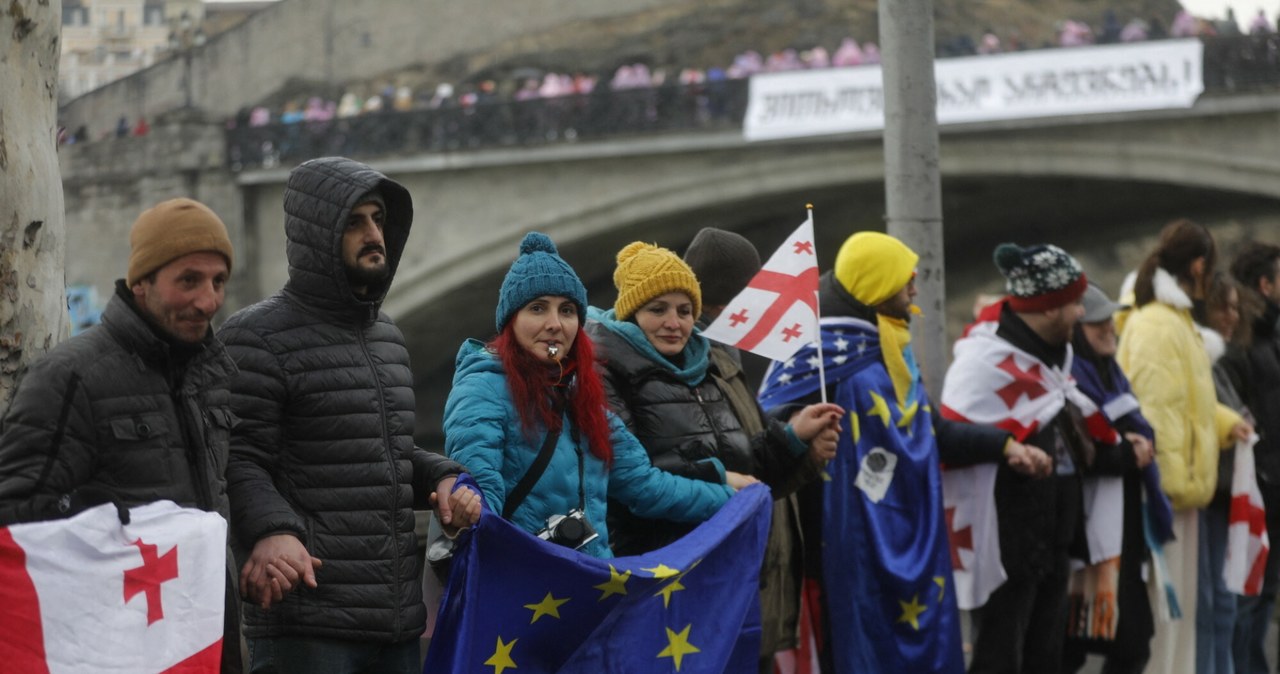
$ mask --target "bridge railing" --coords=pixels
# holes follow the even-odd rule
[[[591,94],[519,101],[496,100],[461,106],[455,103],[437,108],[403,112],[386,111],[345,118],[229,129],[227,133],[227,160],[232,171],[294,165],[306,159],[323,156],[381,157],[579,142],[669,132],[741,128],[747,102],[748,80],[743,79],[614,91],[602,84]],[[1203,71],[1206,93],[1243,91],[1280,87],[1280,35],[1205,38]]]

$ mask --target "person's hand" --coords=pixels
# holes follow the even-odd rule
[[[825,428],[809,442],[808,456],[813,461],[823,464],[835,458],[839,435],[838,425],[837,428]]]
[[[284,595],[302,583],[316,589],[315,569],[322,567],[322,561],[311,556],[298,538],[291,534],[278,534],[265,537],[257,541],[248,561],[243,566],[240,577],[241,592],[244,597],[259,604],[264,610],[269,609],[271,604],[282,601]]]
[[[1041,448],[1011,440],[1008,444],[1005,451],[1006,460],[1010,468],[1019,473],[1031,477],[1043,477],[1049,475],[1052,470],[1052,460]]]
[[[740,490],[748,486],[760,482],[752,476],[730,471],[726,471],[726,484],[736,491]]]
[[[1246,442],[1252,437],[1255,431],[1252,425],[1245,421],[1240,421],[1233,426],[1230,433],[1231,438],[1239,442]]]
[[[838,433],[841,429],[840,420],[846,412],[842,407],[833,403],[819,403],[804,407],[793,414],[789,420],[793,431],[799,440],[808,444],[821,433],[828,428],[833,429]]]
[[[1154,447],[1147,437],[1138,433],[1128,432],[1123,435],[1131,443],[1137,467],[1140,469],[1144,468],[1151,463],[1154,458]]]
[[[443,479],[437,484],[436,490],[430,496],[430,502],[436,511],[436,515],[447,534],[454,535],[460,530],[474,525],[479,519],[481,511],[481,496],[473,489],[469,487],[454,489],[456,478],[451,476]],[[441,493],[449,495],[444,499],[438,498]]]

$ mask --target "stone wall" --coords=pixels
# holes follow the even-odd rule
[[[68,286],[85,285],[96,288],[103,302],[110,295],[115,280],[124,276],[129,252],[128,231],[141,211],[161,201],[182,196],[194,198],[210,206],[226,223],[237,254],[227,305],[228,310],[256,298],[256,289],[239,280],[252,278],[252,253],[246,250],[242,195],[225,166],[221,124],[208,124],[195,117],[155,126],[149,135],[66,146],[58,150],[66,204],[66,278]]]

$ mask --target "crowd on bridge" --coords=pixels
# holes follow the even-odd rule
[[[292,169],[283,196],[288,275],[282,289],[215,326],[238,248],[217,213],[189,198],[172,199],[146,209],[132,226],[128,262],[98,325],[62,343],[24,372],[0,425],[0,541],[53,541],[24,533],[105,511],[128,527],[128,512],[162,500],[228,522],[226,560],[212,566],[218,594],[188,609],[217,623],[221,640],[187,644],[191,631],[164,632],[162,652],[191,655],[209,671],[423,672],[420,636],[434,628],[425,671],[579,671],[568,663],[634,661],[641,670],[879,672],[1073,672],[1095,651],[1114,672],[1269,672],[1264,643],[1280,584],[1280,555],[1266,554],[1280,530],[1280,245],[1250,240],[1227,256],[1203,225],[1172,221],[1114,299],[1069,252],[1049,242],[1002,243],[991,254],[1006,293],[977,306],[935,400],[925,386],[911,337],[919,255],[889,234],[849,231],[830,268],[818,271],[810,223],[767,260],[738,233],[704,227],[682,253],[637,240],[615,252],[613,304],[593,304],[578,273],[541,232],[526,233],[497,292],[492,332],[461,343],[443,416],[443,455],[415,446],[417,403],[407,335],[381,308],[405,254],[414,213],[409,190],[365,164],[330,156]],[[122,644],[154,622],[188,617],[171,593],[164,613],[129,592],[109,593]],[[775,330],[809,342],[752,382],[734,345],[752,349]],[[7,625],[0,633],[3,652],[53,658],[57,649]],[[82,606],[43,601],[33,623],[100,616]],[[652,650],[628,630],[609,631],[638,613],[661,622]],[[88,574],[100,567],[83,541],[64,550],[66,573]],[[974,611],[971,654],[961,640],[960,610]],[[412,511],[432,509],[432,525],[422,541]],[[521,560],[524,571],[495,575],[496,558]]]
[[[599,132],[714,126],[742,113],[741,87],[732,84],[758,73],[879,64],[878,45],[849,36],[830,49],[823,45],[781,49],[764,54],[750,48],[736,55],[730,63],[703,68],[688,64],[638,61],[622,64],[611,72],[557,71],[526,67],[513,68],[504,77],[487,77],[461,83],[443,82],[417,87],[402,77],[353,84],[337,98],[321,93],[295,95],[276,105],[247,105],[226,121],[231,166],[266,165],[325,154],[380,154],[410,143],[424,150],[446,150],[485,146],[570,141]],[[941,36],[935,50],[940,58],[1015,52],[1033,48],[1062,48],[1186,37],[1231,38],[1247,35],[1262,38],[1254,43],[1218,43],[1214,57],[1272,70],[1280,68],[1280,44],[1272,39],[1276,32],[1261,9],[1242,30],[1232,11],[1219,20],[1198,18],[1183,8],[1167,21],[1158,16],[1121,21],[1114,10],[1106,10],[1097,25],[1069,18],[1055,24],[1054,39],[1031,45],[1016,32],[985,31],[979,36],[964,34]],[[145,136],[150,129],[146,119],[118,118],[113,127],[105,124],[97,139]],[[95,137],[85,125],[59,130],[59,143],[83,143]]]

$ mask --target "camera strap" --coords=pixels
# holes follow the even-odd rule
[[[531,491],[534,485],[541,477],[549,464],[557,442],[562,431],[562,427],[558,425],[549,429],[536,459],[525,474],[512,490],[504,505],[502,517],[509,520]],[[553,410],[558,418],[562,418],[565,401],[562,394],[557,389],[554,396]],[[580,500],[583,498],[581,482],[581,476],[583,471],[581,454],[579,452]]]

